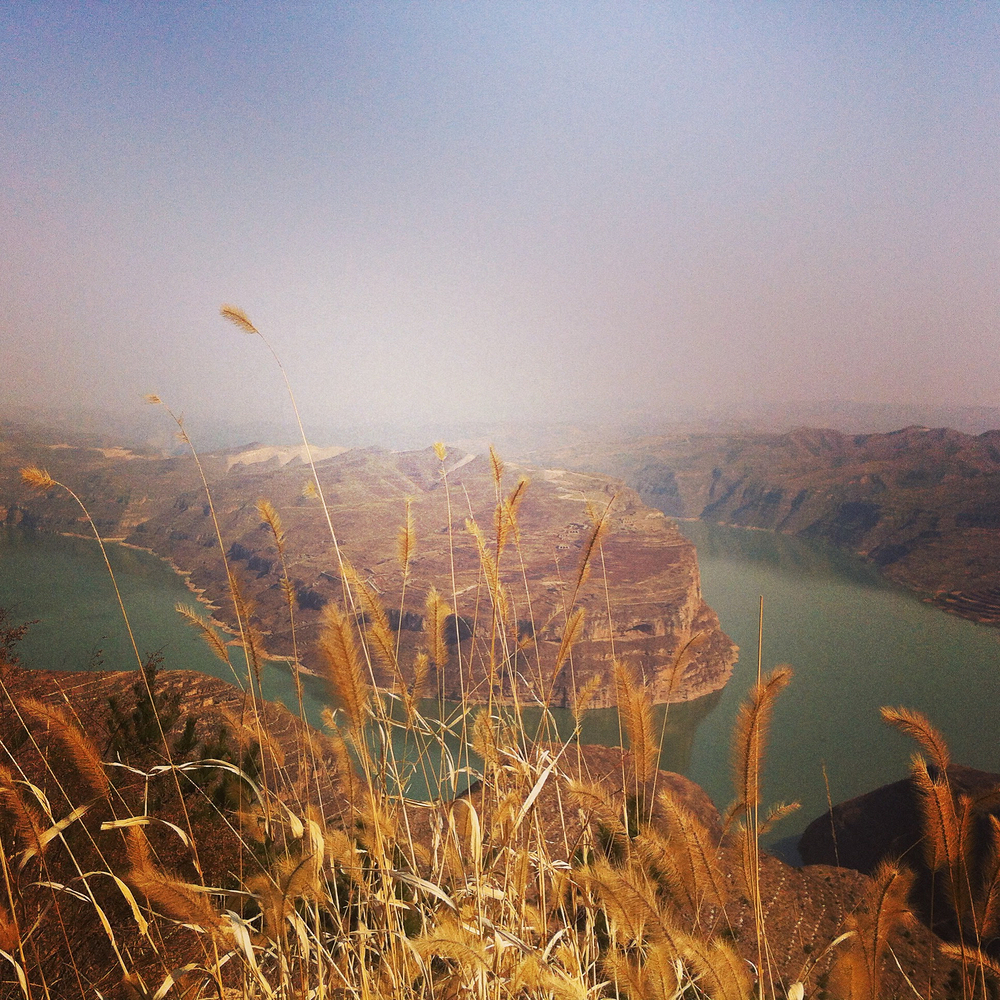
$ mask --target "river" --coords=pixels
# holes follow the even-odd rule
[[[0,527],[0,608],[6,608],[11,623],[37,619],[16,650],[24,664],[35,668],[74,671],[92,669],[135,670],[136,662],[107,569],[95,540]],[[167,563],[148,552],[110,543],[106,546],[141,657],[159,652],[164,668],[190,668],[232,682],[235,678],[229,667],[212,654],[201,637],[176,614],[175,605],[181,602],[204,616],[206,608]],[[274,663],[266,666],[262,677],[265,696],[295,708],[297,703],[291,672],[284,664]],[[315,679],[305,678],[311,720],[318,725],[323,686]]]
[[[794,833],[826,808],[825,769],[834,803],[906,776],[914,743],[881,722],[878,707],[903,705],[923,711],[945,735],[955,761],[985,770],[1000,771],[1000,743],[997,739],[997,707],[1000,703],[1000,630],[948,615],[884,578],[862,561],[825,545],[775,533],[682,521],[678,526],[697,546],[704,597],[719,615],[723,627],[741,648],[740,661],[716,708],[701,721],[693,738],[688,772],[720,805],[731,799],[729,742],[738,705],[755,681],[759,598],[763,597],[763,671],[783,663],[791,664],[795,676],[776,703],[767,760],[764,800],[802,802],[800,813],[783,824],[777,835]]]
[[[997,707],[1000,703],[1000,631],[947,615],[883,579],[863,562],[823,545],[765,532],[681,521],[680,528],[697,544],[704,596],[741,650],[741,659],[724,693],[668,710],[663,765],[690,775],[724,808],[732,798],[729,746],[736,712],[755,677],[759,596],[764,598],[764,671],[780,663],[792,664],[795,678],[777,702],[770,738],[764,790],[765,801],[801,801],[803,809],[774,832],[777,837],[793,834],[826,808],[825,766],[831,799],[836,802],[904,776],[914,745],[879,721],[879,705],[904,705],[925,711],[946,736],[956,762],[1000,772],[1000,745],[996,738]],[[15,622],[38,617],[18,650],[27,665],[51,669],[132,669],[134,661],[104,564],[93,541],[0,528],[0,604]],[[182,579],[157,557],[131,548],[108,546],[142,655],[161,651],[166,667],[185,666],[230,680],[232,676],[173,610],[178,601],[198,606]],[[290,671],[282,663],[265,667],[265,695],[295,705]],[[592,742],[617,743],[618,729],[614,711],[593,713],[584,737]],[[324,697],[321,684],[307,684],[308,715],[316,723]],[[558,713],[563,727],[569,727],[568,713]]]

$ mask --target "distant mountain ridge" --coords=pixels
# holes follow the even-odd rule
[[[830,429],[799,428],[784,434],[676,434],[599,443],[584,449],[567,449],[545,457],[578,469],[600,469],[623,478],[644,500],[672,515],[784,532],[825,540],[874,562],[887,575],[947,609],[981,622],[1000,623],[1000,430],[971,435],[952,429],[911,426],[887,433],[848,434]]]

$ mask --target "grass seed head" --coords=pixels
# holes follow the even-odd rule
[[[57,485],[47,471],[35,466],[25,467],[20,470],[22,481],[29,486],[40,491],[45,491],[50,489]]]
[[[224,304],[220,309],[220,315],[225,319],[231,322],[244,332],[251,335],[255,334],[259,335],[259,331],[253,325],[244,311],[238,307],[230,304]]]

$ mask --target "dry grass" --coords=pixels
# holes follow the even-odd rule
[[[259,698],[260,646],[236,577],[229,574],[243,657],[237,664],[197,615],[190,620],[230,665],[244,689],[219,735],[180,737],[162,728],[125,760],[107,761],[70,709],[16,697],[6,689],[0,788],[3,881],[0,887],[0,995],[33,998],[80,997],[482,998],[775,998],[820,992],[818,973],[842,953],[832,980],[841,997],[879,997],[894,930],[906,919],[907,875],[889,867],[874,880],[844,939],[790,971],[769,931],[767,895],[776,878],[759,851],[762,762],[770,710],[789,672],[760,679],[740,717],[734,742],[736,797],[726,838],[656,767],[661,753],[647,690],[628,669],[616,669],[619,709],[632,752],[595,776],[576,741],[557,742],[546,719],[529,734],[518,705],[427,709],[426,679],[464,651],[448,644],[447,622],[459,609],[453,579],[428,595],[423,645],[412,664],[399,663],[399,646],[378,595],[341,560],[342,602],[328,605],[320,642],[334,703],[325,735],[301,726],[276,737],[273,710]],[[1000,884],[995,874],[984,895],[965,890],[973,803],[956,803],[921,761],[915,764],[927,804],[930,864],[948,871],[951,902],[971,937],[961,943],[967,996],[982,995],[993,973],[980,944],[1000,921]],[[494,680],[512,669],[525,642],[511,609],[518,573],[518,508],[529,484],[522,479],[507,492],[502,461],[490,454],[497,501],[491,535],[470,521],[481,560],[480,591],[462,598],[492,621],[487,640],[474,646],[477,672]],[[563,637],[553,661],[538,664],[543,691],[571,661],[583,618],[575,598],[588,574],[599,571],[608,510],[592,512],[592,527],[565,596]],[[897,713],[890,720],[915,735],[940,765],[944,741],[913,714]],[[418,543],[408,511],[399,533],[399,570],[404,587]],[[257,504],[284,561],[284,534],[278,514],[265,498]],[[226,306],[222,315],[250,335],[262,336],[241,310]],[[42,491],[60,488],[44,471],[25,470],[25,480]],[[338,540],[313,466],[317,510]],[[440,793],[426,801],[409,797],[415,778]],[[389,690],[374,684],[376,660],[396,679]],[[578,724],[593,692],[583,689],[575,704]],[[284,579],[294,638],[294,608],[286,573]],[[446,492],[445,448],[436,445]],[[1000,856],[1000,828],[993,826],[994,855]]]

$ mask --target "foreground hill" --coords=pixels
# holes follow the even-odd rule
[[[494,550],[497,491],[489,458],[458,453],[441,462],[433,450],[398,454],[368,448],[330,455],[316,465],[343,554],[386,608],[408,682],[416,651],[426,646],[425,605],[434,586],[450,605],[448,664],[436,679],[439,693],[480,703],[518,698],[568,707],[590,680],[592,705],[605,708],[616,702],[610,670],[613,657],[633,667],[649,684],[655,702],[686,701],[722,688],[731,672],[737,651],[702,598],[693,547],[658,510],[647,507],[633,491],[606,477],[526,467],[509,470],[499,489],[506,494],[524,477],[517,532],[500,559],[499,579],[516,621],[502,675],[484,676],[480,645],[492,626],[491,600],[477,540],[466,524],[473,518]],[[185,573],[225,626],[236,628],[226,574],[206,496],[192,459],[47,446],[7,439],[0,479],[0,520],[52,531],[86,532],[79,509],[56,489],[46,497],[32,496],[16,479],[19,465],[37,463],[79,491],[104,535],[155,551]],[[344,583],[321,504],[302,492],[312,476],[296,451],[255,448],[241,453],[221,453],[203,458],[231,570],[235,570],[270,655],[293,655],[281,560],[272,534],[256,507],[263,498],[276,507],[287,531],[286,568],[293,589],[299,651],[306,667],[323,668],[315,647],[325,605],[342,600]],[[410,505],[416,546],[405,584],[397,557],[397,537]],[[575,606],[586,612],[572,655],[554,669],[568,617]],[[582,555],[591,542],[596,518],[606,527],[586,578],[577,578]],[[376,667],[378,681],[392,683],[392,676]]]
[[[52,996],[148,997],[169,978],[179,985],[166,996],[264,996],[247,985],[278,982],[289,965],[306,980],[325,964],[324,944],[345,949],[354,939],[352,917],[384,912],[383,899],[368,891],[381,877],[393,890],[412,949],[441,947],[443,959],[456,960],[454,908],[464,917],[455,968],[441,962],[437,979],[482,976],[483,961],[466,969],[465,954],[482,954],[497,967],[495,996],[615,996],[602,970],[615,958],[617,937],[669,952],[718,997],[749,997],[757,951],[756,918],[768,930],[767,975],[779,997],[800,981],[808,996],[842,995],[827,988],[838,961],[848,962],[852,946],[841,934],[873,889],[861,873],[824,864],[797,870],[763,853],[756,860],[759,915],[748,899],[743,850],[700,788],[679,775],[655,770],[642,794],[656,804],[639,829],[608,834],[637,786],[635,759],[621,748],[519,743],[466,795],[434,801],[393,798],[355,771],[340,739],[310,730],[279,705],[251,704],[246,693],[218,680],[179,670],[152,679],[166,739],[152,727],[137,674],[38,672],[0,663],[0,829],[16,883],[10,921],[4,913],[5,961],[0,966],[0,998],[24,996],[13,970],[20,967]],[[953,996],[959,968],[935,935],[903,913],[886,922],[876,966],[886,996],[905,996],[908,979],[932,997]],[[562,990],[506,990],[514,969],[541,958]],[[317,906],[317,939],[278,933],[309,906]],[[455,996],[459,991],[421,990],[419,969],[390,996]],[[397,845],[393,866],[374,864],[375,828]],[[47,787],[43,814],[24,789]],[[591,893],[599,893],[608,914],[595,923]],[[353,984],[365,971],[328,962]],[[371,964],[389,965],[388,949],[372,950]],[[131,740],[116,741],[123,719],[132,720]],[[41,821],[59,824],[59,837],[40,834]],[[166,741],[180,780],[164,765]],[[162,712],[168,703],[180,707],[167,723]],[[182,750],[185,718],[195,724]],[[308,870],[312,883],[291,875]]]
[[[572,468],[600,468],[623,477],[645,501],[675,516],[788,532],[823,540],[873,561],[888,577],[916,591],[941,606],[975,620],[1000,624],[1000,430],[973,436],[955,430],[908,427],[891,433],[847,435],[831,430],[801,429],[785,434],[674,435],[610,442],[548,456]]]

